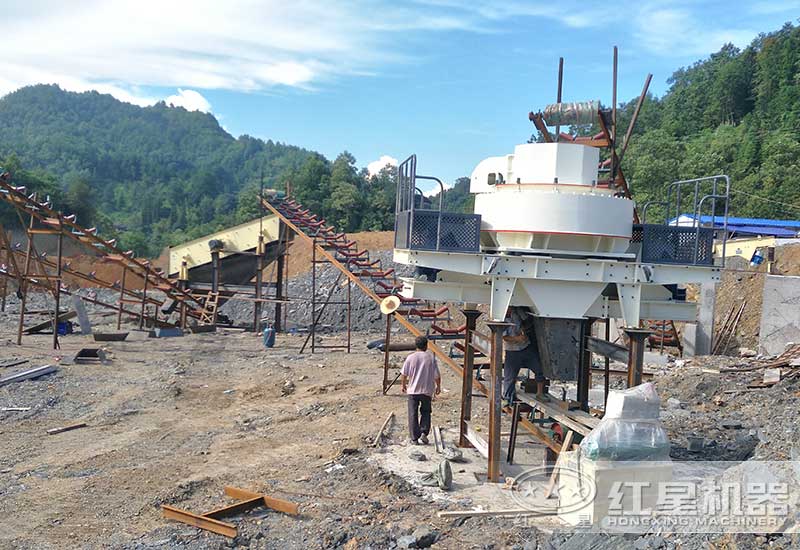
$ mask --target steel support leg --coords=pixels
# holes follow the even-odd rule
[[[121,282],[119,297],[118,311],[117,318],[117,330],[121,330],[121,322],[123,311],[125,290],[127,270],[127,265],[123,265],[121,278],[120,282]]]
[[[33,235],[29,231],[27,234],[27,242],[24,273],[20,279],[20,290],[21,294],[19,319],[17,339],[17,345],[21,345],[24,326],[25,310],[27,299],[27,294],[29,287],[28,281],[33,243]],[[31,216],[29,228],[33,228],[34,220],[34,216]]]
[[[608,397],[610,389],[610,359],[607,355],[604,360],[604,411],[607,404]],[[606,317],[605,324],[605,340],[610,342],[610,325],[611,319]]]
[[[8,277],[3,277],[2,296],[2,301],[0,305],[0,312],[5,312],[6,308],[6,304],[8,288]],[[5,258],[5,262],[8,267],[6,268],[10,271],[10,265],[9,261],[11,252],[6,250],[4,254]]]
[[[512,422],[509,437],[507,460],[507,464],[513,464],[520,417],[520,402],[513,403]]]
[[[591,335],[592,326],[594,321],[590,319],[582,321],[582,336],[580,340],[579,353],[579,365],[577,381],[577,401],[579,402],[581,410],[589,412],[589,392],[591,384],[591,363],[592,353],[586,349],[586,338]]]
[[[286,249],[281,247],[281,242],[279,239],[279,247],[276,262],[276,287],[275,296],[278,301],[284,299],[284,279],[286,256]],[[276,332],[280,332],[284,329],[283,324],[283,304],[279,301],[275,303],[274,318],[274,327]],[[279,235],[282,235],[281,231],[287,232],[281,221],[280,226]]]
[[[471,420],[472,402],[472,390],[474,375],[474,350],[472,347],[472,337],[475,330],[478,318],[482,313],[477,310],[463,310],[466,320],[466,327],[464,341],[464,359],[462,375],[461,402],[459,436],[459,447],[469,448],[473,446],[466,437],[467,423]]]
[[[220,254],[218,250],[214,250],[211,252],[211,256],[212,282],[212,293],[219,293],[219,288]]]
[[[651,332],[645,329],[631,328],[623,329],[629,340],[629,352],[628,369],[627,386],[632,387],[642,384],[643,364],[643,359],[647,337]]]
[[[141,302],[141,306],[139,326],[140,330],[144,328],[145,322],[145,312],[147,296],[147,291],[149,279],[149,266],[145,271],[144,278],[142,298]]]
[[[61,349],[58,337],[58,322],[60,306],[61,284],[63,253],[63,233],[59,233],[57,245],[57,257],[56,278],[54,282],[55,288],[54,297],[55,299],[53,323],[53,350]]]
[[[256,284],[255,295],[256,301],[254,305],[254,320],[253,324],[256,335],[260,334],[261,332],[262,302],[260,301],[263,297],[262,292],[263,278],[264,260],[264,239],[263,235],[259,235],[258,241],[257,252],[258,255],[257,260]]]
[[[316,316],[316,293],[317,289],[316,284],[316,267],[317,263],[316,258],[316,238],[314,238],[312,244],[312,278],[311,301],[311,317],[312,323],[310,332],[311,342],[311,353],[315,354],[316,326],[315,318]]]
[[[386,329],[384,343],[384,358],[382,391],[385,396],[389,388],[389,379],[388,375],[389,367],[389,349],[393,316],[393,314],[388,314],[386,317]]]
[[[501,428],[502,398],[503,360],[503,332],[510,324],[503,322],[489,322],[488,325],[491,331],[490,368],[490,377],[491,383],[489,401],[489,416],[488,467],[487,478],[489,482],[500,482]]]

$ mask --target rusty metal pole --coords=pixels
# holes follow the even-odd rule
[[[59,232],[57,244],[57,257],[56,278],[54,282],[55,286],[54,299],[55,299],[53,323],[53,350],[61,349],[58,338],[58,322],[60,306],[60,301],[62,274],[63,248],[63,232]]]
[[[283,269],[280,270],[281,276],[281,284],[279,285],[280,299],[285,299],[288,295],[289,265],[289,228],[281,220],[280,225],[283,229],[285,235],[284,242],[279,259],[278,267],[283,266]],[[282,317],[281,326],[285,328],[287,325],[287,318],[288,307],[284,309],[282,304],[279,304],[281,309],[276,309],[276,318],[278,313],[282,313]]]
[[[316,235],[312,241],[312,277],[311,300],[311,335],[311,351],[313,355],[315,352],[316,328],[316,289],[317,291],[316,282]]]
[[[459,447],[469,448],[473,446],[466,437],[467,429],[467,423],[471,420],[472,402],[472,389],[474,377],[474,350],[472,346],[472,340],[473,334],[476,328],[477,320],[481,313],[480,311],[473,309],[464,309],[463,313],[466,319],[465,325],[466,325],[464,341],[464,360],[462,374],[461,403],[459,430]]]
[[[384,354],[383,377],[383,394],[386,395],[389,384],[388,376],[389,364],[389,349],[393,316],[395,314],[391,313],[386,316],[386,329],[384,343]]]
[[[579,402],[581,410],[589,412],[589,392],[591,385],[591,366],[592,352],[588,350],[586,345],[587,337],[591,335],[592,326],[595,321],[592,319],[586,319],[582,321],[582,338],[580,339],[579,354],[579,368],[577,382],[577,401]]]
[[[560,57],[559,60],[558,76],[557,89],[557,103],[561,104],[562,98],[563,76],[564,57]],[[560,137],[560,125],[557,125],[555,132],[556,137],[555,141],[558,142]]]
[[[33,234],[28,231],[27,234],[27,242],[24,273],[20,279],[20,292],[21,292],[19,321],[17,339],[17,345],[21,345],[24,325],[25,310],[27,298],[27,292],[28,288],[27,279],[29,275],[33,242]],[[29,229],[33,228],[35,218],[32,214],[29,225]]]
[[[490,366],[490,377],[491,383],[489,399],[489,415],[488,468],[487,477],[488,481],[496,483],[500,481],[501,430],[502,398],[503,363],[503,332],[511,324],[504,322],[493,322],[487,323],[491,331]]]
[[[610,185],[614,188],[616,187],[616,174],[617,168],[615,164],[616,157],[617,129],[617,93],[618,71],[618,49],[616,45],[613,48],[613,65],[612,88],[612,109],[611,132],[611,147],[609,181]]]
[[[147,291],[149,279],[149,264],[145,269],[142,298],[141,301],[141,308],[139,324],[139,328],[140,330],[144,328],[145,312],[146,303],[147,295]]]
[[[625,328],[623,329],[629,340],[629,353],[628,366],[627,387],[632,387],[642,384],[643,364],[646,337],[650,334],[650,330],[635,328]]]
[[[185,292],[189,288],[188,271],[188,263],[186,260],[182,260],[179,275],[179,286],[180,290]],[[187,318],[188,306],[185,299],[182,299],[180,306],[180,325],[181,329],[186,329],[187,323]]]
[[[254,331],[257,335],[261,333],[261,324],[262,304],[261,300],[263,296],[262,291],[264,263],[264,235],[259,233],[257,249],[257,264],[255,297],[256,301],[254,305]]]
[[[351,319],[352,313],[351,290],[351,282],[349,278],[347,280],[347,353],[351,353]]]
[[[275,294],[276,300],[280,300],[275,304],[274,319],[274,327],[277,333],[284,329],[283,317],[283,304],[279,301],[284,299],[284,285],[285,257],[284,252],[279,251],[276,261],[276,289]]]
[[[610,359],[607,355],[604,359],[604,410],[606,406],[610,389]],[[610,318],[606,318],[605,327],[605,340],[610,342]]]
[[[117,317],[117,330],[121,330],[121,321],[123,312],[124,298],[127,270],[127,264],[123,264],[122,273],[120,283],[121,283],[118,304],[119,305]]]
[[[211,252],[212,286],[211,293],[219,293],[219,288],[220,255],[219,250],[212,250]]]
[[[0,312],[6,312],[6,306],[8,287],[8,277],[3,277],[2,301],[0,305]],[[4,256],[7,267],[10,273],[10,263],[9,263],[11,251],[5,250]],[[1,227],[0,231],[2,231]]]

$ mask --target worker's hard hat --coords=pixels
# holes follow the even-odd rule
[[[388,315],[396,311],[399,307],[401,302],[398,296],[388,296],[382,300],[380,305],[380,309],[383,314]]]

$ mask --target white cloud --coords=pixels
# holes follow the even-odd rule
[[[433,184],[433,188],[426,190],[422,190],[424,196],[428,197],[432,197],[438,194],[441,190],[438,184]],[[443,187],[445,191],[453,188],[452,184],[443,183]]]
[[[206,113],[211,112],[211,105],[204,96],[194,90],[178,88],[178,94],[169,96],[165,100],[166,103],[175,107],[182,107],[189,111],[200,111]]]
[[[353,0],[346,2],[311,0],[289,3],[282,0],[201,0],[168,2],[152,0],[84,0],[76,3],[59,0],[29,0],[4,6],[4,41],[0,56],[0,95],[33,83],[56,83],[69,90],[98,89],[130,103],[145,105],[158,100],[145,90],[153,88],[255,92],[284,87],[313,91],[328,82],[344,76],[373,74],[388,63],[411,62],[408,50],[413,34],[451,31],[503,33],[512,19],[527,18],[530,24],[566,28],[601,28],[632,23],[634,36],[651,52],[667,55],[706,55],[728,41],[741,44],[756,34],[747,28],[726,29],[699,15],[701,7],[687,0],[654,3],[628,0],[614,9],[577,0],[553,2],[470,0],[416,0],[412,2],[393,2],[389,0]],[[762,0],[761,11],[792,4],[785,0]]]
[[[382,155],[380,158],[374,161],[370,162],[367,166],[368,173],[371,175],[375,175],[376,174],[387,165],[397,166],[399,161],[395,158],[388,155]]]
[[[704,56],[719,50],[727,42],[740,47],[745,46],[757,35],[757,31],[747,28],[717,28],[713,20],[703,19],[700,14],[692,12],[689,8],[660,3],[642,5],[633,19],[635,31],[634,36],[647,50],[658,55],[671,56],[678,54],[684,56]]]
[[[408,3],[368,0],[333,2],[318,0],[288,3],[281,0],[202,0],[166,2],[153,0],[86,0],[78,3],[59,0],[30,0],[4,7],[4,46],[0,52],[0,96],[26,84],[56,83],[69,90],[98,89],[135,104],[152,104],[156,99],[141,91],[150,87],[182,88],[192,90],[217,89],[241,91],[261,91],[276,87],[288,87],[312,90],[322,83],[341,76],[371,74],[388,62],[409,61],[403,50],[411,31],[436,31],[504,32],[503,22],[513,17],[534,16],[578,27],[599,23],[589,15],[597,10],[573,10],[549,4],[533,4],[510,0],[498,5],[486,1],[424,0]]]

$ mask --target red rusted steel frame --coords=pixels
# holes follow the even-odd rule
[[[553,142],[553,139],[548,130],[546,126],[540,113],[529,112],[529,119],[539,131],[542,135],[545,142],[548,143]]]
[[[37,278],[35,274],[30,276],[29,284],[43,289],[50,292],[54,292],[52,286],[46,282],[50,279]],[[119,305],[110,304],[87,296],[80,296],[81,299],[88,302],[111,310],[118,311],[120,307]],[[122,308],[123,313],[127,315],[138,319],[139,313],[134,311]],[[10,279],[18,279],[13,273],[4,273],[0,272],[0,275]],[[71,296],[76,293],[62,287],[61,292]],[[42,263],[52,264],[52,262],[38,258],[34,258],[34,261]],[[170,323],[159,321],[158,324],[165,326],[171,326]],[[19,255],[24,255],[24,252],[18,251],[14,252]],[[156,321],[148,316],[146,319]]]
[[[467,324],[463,324],[456,328],[442,327],[433,323],[430,328],[434,332],[445,335],[458,335],[464,333],[467,327]]]
[[[428,309],[420,309],[412,308],[409,313],[411,315],[419,316],[419,317],[428,319],[433,318],[437,318],[449,311],[449,307],[445,305],[436,310]]]
[[[628,126],[622,148],[619,154],[619,158],[620,164],[623,159],[629,145],[631,136],[648,91],[649,86],[652,79],[653,74],[648,74],[645,81],[642,92],[639,97],[630,122]]]
[[[73,269],[67,264],[62,267],[67,274],[76,278],[84,280],[94,285],[113,290],[120,289],[117,285],[90,275],[79,270]],[[42,257],[37,255],[36,261],[51,269],[55,269],[56,265],[55,263]],[[126,289],[123,293],[132,298],[141,299],[141,295],[132,290]],[[148,298],[148,303],[156,305],[162,304],[156,298]],[[19,251],[15,251],[15,254],[24,255],[24,252]]]
[[[318,252],[328,259],[332,265],[341,271],[366,295],[379,305],[381,300],[367,285],[351,272],[328,251],[317,244]],[[526,430],[541,441],[555,452],[560,452],[561,446],[532,422],[523,418],[519,422]],[[277,208],[264,199],[260,199],[264,206],[274,214],[278,216],[284,223],[302,239],[314,246],[313,238],[307,235]],[[455,373],[459,376],[463,376],[463,368],[435,343],[429,342],[429,350]],[[396,321],[400,324],[414,336],[419,336],[424,334],[399,310],[393,314]],[[473,387],[485,395],[489,396],[489,389],[479,381],[473,380]],[[401,296],[398,296],[403,303],[419,301],[415,299],[405,299]]]
[[[75,241],[87,245],[97,245],[92,247],[104,254],[106,258],[117,263],[128,263],[128,267],[134,271],[139,271],[139,275],[148,278],[152,277],[154,286],[179,301],[183,300],[196,301],[191,294],[179,288],[171,281],[159,273],[149,268],[150,261],[144,262],[131,257],[125,252],[115,246],[113,242],[104,240],[49,207],[30,198],[9,182],[9,173],[0,175],[0,189],[7,193],[0,193],[0,198],[48,225],[54,220],[61,220],[63,234]],[[190,314],[195,317],[199,317],[199,312],[192,309]]]

